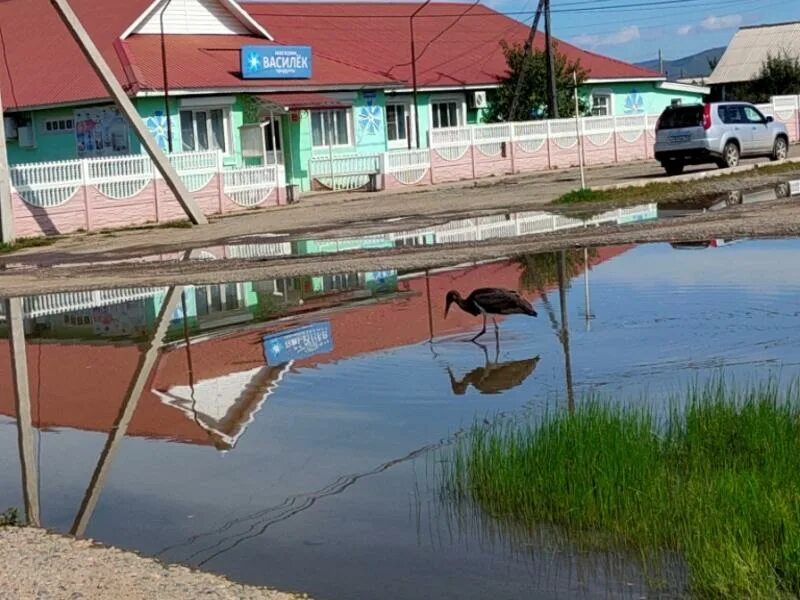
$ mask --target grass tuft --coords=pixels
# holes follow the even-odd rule
[[[53,236],[43,237],[34,237],[20,238],[12,243],[0,243],[0,254],[10,253],[27,248],[48,246],[56,242],[61,236]]]
[[[537,422],[504,421],[488,425],[478,424],[446,455],[441,492],[452,502],[475,501],[489,514],[528,527],[547,523],[565,528],[574,540],[600,549],[627,548],[653,558],[666,551],[681,554],[689,567],[692,595],[705,598],[735,597],[766,598],[800,595],[800,397],[795,386],[783,393],[772,383],[739,390],[719,381],[688,391],[688,401],[659,420],[647,408],[613,407],[590,397],[572,414],[557,412]]]

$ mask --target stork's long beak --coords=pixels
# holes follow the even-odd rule
[[[449,309],[452,303],[452,301],[448,300],[446,303],[446,305],[444,315],[445,320],[447,316],[448,315]]]

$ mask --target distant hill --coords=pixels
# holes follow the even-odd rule
[[[672,60],[664,60],[664,69],[668,79],[674,79],[694,77],[704,77],[709,76],[712,70],[709,65],[709,61],[715,61],[719,59],[725,51],[725,47],[717,47],[693,55],[678,59]],[[658,71],[660,62],[656,59],[639,63],[638,66]]]

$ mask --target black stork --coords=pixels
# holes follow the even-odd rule
[[[536,317],[537,313],[529,302],[516,291],[500,288],[480,288],[472,291],[466,299],[462,298],[458,291],[449,291],[446,296],[445,319],[451,306],[454,302],[464,311],[475,316],[483,315],[483,329],[470,341],[475,341],[486,332],[486,315],[491,313],[497,336],[498,328],[494,315],[524,314]]]

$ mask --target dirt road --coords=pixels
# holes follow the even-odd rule
[[[385,220],[411,216],[437,221],[494,212],[539,209],[562,194],[578,187],[580,178],[578,169],[568,169],[431,187],[411,188],[402,192],[337,194],[309,197],[292,206],[255,211],[214,220],[209,226],[190,228],[159,228],[67,237],[50,246],[19,251],[10,256],[0,256],[0,269],[4,264],[47,265],[104,260],[110,257],[120,259],[214,245],[244,236],[293,232],[298,234],[323,233],[327,236],[354,236],[388,229]],[[657,162],[648,161],[587,169],[587,185],[593,187],[656,180],[682,181],[705,170],[696,166],[681,177],[667,179]],[[707,180],[692,184],[705,190],[725,190],[738,188],[737,181]],[[792,157],[800,157],[800,145],[791,148]],[[711,175],[722,171],[705,169]],[[766,183],[776,179],[764,178]]]
[[[2,294],[10,296],[73,290],[139,286],[163,286],[185,284],[207,284],[238,281],[249,281],[305,275],[391,269],[412,270],[500,258],[507,256],[566,248],[664,241],[691,241],[725,238],[800,236],[800,201],[791,199],[733,207],[722,211],[674,219],[667,219],[628,225],[566,230],[554,233],[439,246],[403,247],[381,250],[357,251],[325,255],[297,256],[257,260],[198,261],[194,260],[148,263],[129,263],[19,269],[9,271],[2,276]]]
[[[476,243],[349,252],[338,255],[285,257],[260,260],[133,262],[147,256],[171,253],[238,241],[274,241],[277,233],[295,237],[349,237],[422,227],[448,220],[502,212],[538,209],[578,185],[579,171],[572,169],[472,183],[411,190],[405,193],[356,193],[309,197],[296,205],[219,219],[204,227],[150,229],[68,237],[46,247],[32,248],[0,256],[0,295],[8,296],[95,288],[180,284],[202,284],[326,273],[383,269],[417,269],[560,248],[639,242],[800,234],[800,205],[791,201],[740,207],[681,219],[578,231],[574,230]],[[587,180],[593,186],[640,182],[648,178],[665,179],[658,165],[652,162],[588,169]],[[735,177],[691,182],[686,191],[693,195],[739,189],[743,182]],[[800,176],[800,162],[794,174],[745,176],[748,185],[765,185]],[[687,180],[697,176],[697,169],[678,180]],[[793,147],[793,156],[800,156],[800,147]]]

